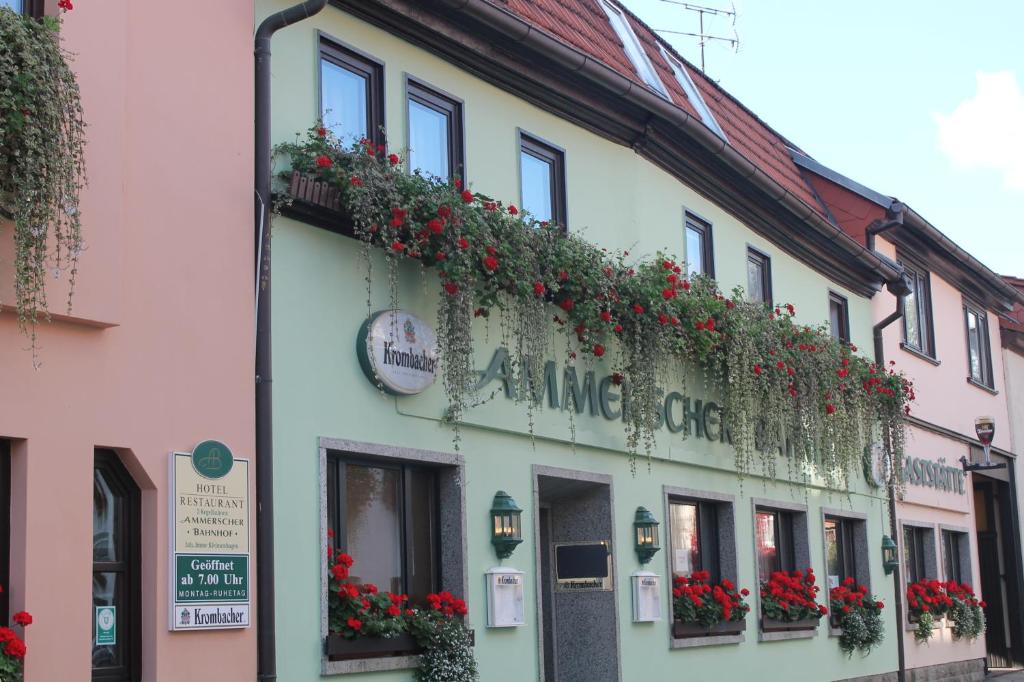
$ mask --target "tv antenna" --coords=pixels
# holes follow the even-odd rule
[[[735,27],[737,14],[734,3],[730,2],[731,9],[727,10],[693,4],[679,0],[660,0],[664,2],[680,6],[686,11],[697,12],[699,20],[699,32],[696,33],[665,29],[655,29],[659,33],[665,33],[698,38],[698,42],[700,49],[700,70],[705,73],[705,46],[710,41],[719,41],[728,43],[736,53],[739,48],[740,41]],[[705,33],[704,24],[705,14],[713,16],[721,16],[730,17],[733,37],[722,36]]]

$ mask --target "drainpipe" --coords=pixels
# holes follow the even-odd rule
[[[255,438],[257,521],[257,619],[258,681],[273,682],[277,679],[274,573],[272,400],[270,231],[271,159],[271,38],[276,31],[316,14],[325,7],[327,0],[308,0],[265,18],[257,30],[254,39],[255,73],[255,155],[254,163],[255,213],[254,237],[255,255],[256,336],[255,345]]]
[[[883,330],[891,324],[903,317],[905,310],[906,298],[911,292],[910,282],[901,270],[898,277],[886,283],[887,288],[897,299],[896,310],[873,327],[875,365],[884,372],[885,362],[883,339]],[[897,678],[899,682],[906,682],[906,665],[904,645],[905,635],[904,629],[903,580],[899,561],[898,560],[893,572],[894,588],[894,607],[898,660]],[[894,200],[887,212],[886,221],[874,221],[866,230],[866,244],[869,251],[874,253],[876,235],[903,224],[905,207],[899,202]],[[888,508],[890,520],[889,526],[890,534],[894,541],[899,542],[899,538],[896,511],[896,482],[889,480],[887,484]],[[894,475],[895,468],[890,468],[890,476]]]

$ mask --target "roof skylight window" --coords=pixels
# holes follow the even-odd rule
[[[651,61],[631,26],[625,14],[614,4],[605,0],[599,0],[600,5],[608,16],[610,23],[623,44],[627,56],[644,82],[666,99],[670,98],[667,89],[658,76]]]
[[[727,140],[726,136],[700,94],[695,84],[691,78],[684,64],[667,52],[663,47],[659,46],[661,53],[672,69],[677,81],[683,89],[687,97],[705,124],[723,140]]]

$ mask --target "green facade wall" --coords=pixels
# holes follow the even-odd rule
[[[570,441],[567,415],[547,410],[539,416],[535,442],[528,435],[526,408],[500,396],[467,414],[460,451],[465,458],[470,624],[476,631],[476,651],[483,681],[498,682],[538,679],[539,667],[531,465],[538,464],[613,475],[615,546],[614,550],[622,679],[777,679],[819,681],[879,673],[896,669],[894,623],[888,610],[886,645],[866,658],[843,656],[824,623],[813,639],[759,643],[753,610],[743,644],[670,651],[668,618],[656,624],[632,624],[629,574],[639,567],[631,542],[634,509],[646,505],[662,521],[661,542],[667,548],[662,485],[735,494],[739,584],[756,592],[751,497],[808,504],[810,548],[814,572],[825,575],[820,507],[852,509],[867,514],[873,592],[892,605],[892,583],[881,571],[880,538],[888,529],[884,503],[858,478],[850,497],[751,478],[739,486],[729,446],[662,432],[653,459],[640,461],[634,476],[622,447],[622,424],[583,414],[575,416],[576,447]],[[566,149],[569,225],[600,245],[650,255],[662,248],[682,256],[682,219],[684,207],[713,222],[716,272],[724,290],[744,282],[747,244],[771,254],[776,299],[796,305],[798,319],[814,325],[826,320],[829,289],[849,297],[853,342],[867,349],[871,342],[870,302],[837,287],[641,157],[516,98],[458,68],[330,6],[315,18],[278,33],[274,40],[273,133],[275,141],[289,140],[317,117],[317,30],[385,62],[387,129],[392,149],[405,146],[404,81],[408,74],[465,100],[467,176],[473,189],[518,204],[517,127]],[[377,257],[369,303],[361,245],[353,240],[278,216],[273,225],[273,296],[276,585],[278,678],[292,682],[321,677],[321,534],[319,438],[330,437],[447,452],[453,451],[452,429],[440,421],[446,402],[440,384],[412,399],[384,396],[364,377],[354,352],[357,333],[368,313],[389,306],[384,262]],[[498,563],[490,545],[488,508],[497,489],[507,490],[523,508],[524,542],[505,564],[527,572],[526,626],[512,630],[487,630],[483,572]],[[400,306],[434,322],[436,278],[410,266],[401,272]],[[477,367],[483,368],[501,337],[495,320],[489,329],[479,325]],[[409,671],[346,676],[380,682],[412,679]],[[285,7],[286,2],[257,1],[258,18]],[[665,577],[668,569],[664,548],[649,566]],[[560,337],[549,358],[564,364],[564,342]],[[701,381],[691,379],[688,394],[707,399]],[[612,371],[609,362],[590,361],[599,377]]]

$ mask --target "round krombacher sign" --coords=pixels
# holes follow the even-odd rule
[[[413,314],[403,310],[388,310],[377,313],[365,322],[360,331],[357,343],[357,351],[362,368],[371,381],[390,393],[398,395],[413,395],[423,392],[434,383],[440,369],[440,362],[435,331],[428,324]]]
[[[229,448],[224,444],[215,440],[207,440],[196,445],[192,452],[191,458],[193,467],[198,474],[209,479],[217,479],[226,475],[231,469],[233,465],[233,456]]]

